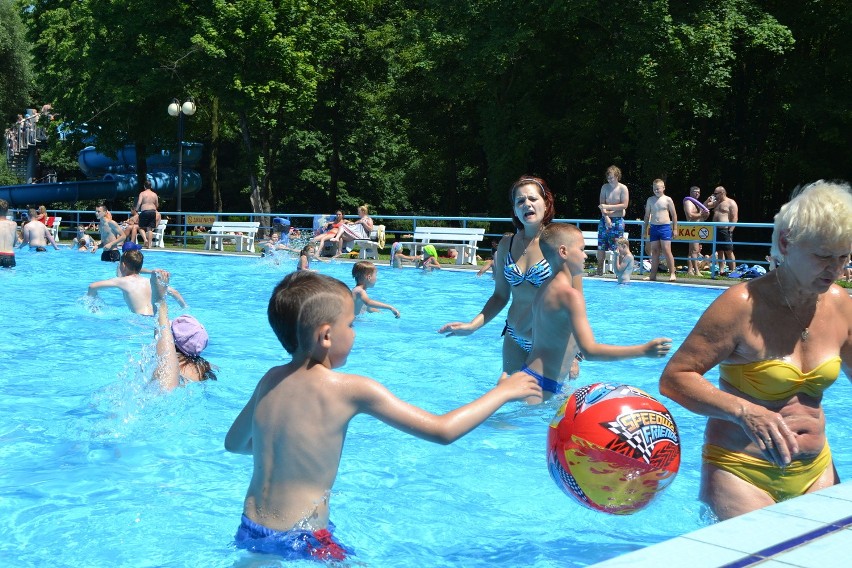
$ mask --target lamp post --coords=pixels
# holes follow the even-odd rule
[[[178,130],[178,144],[179,148],[178,161],[177,198],[177,211],[179,214],[182,210],[182,190],[183,180],[182,175],[183,147],[184,115],[191,116],[196,112],[196,106],[192,97],[182,104],[176,97],[168,107],[168,114],[179,119]]]

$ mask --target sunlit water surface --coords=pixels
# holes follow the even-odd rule
[[[88,283],[113,276],[115,267],[93,255],[64,250],[40,254],[20,252],[17,269],[0,271],[0,354],[0,470],[0,521],[5,535],[0,552],[7,566],[231,566],[251,559],[232,544],[251,470],[251,458],[223,451],[223,436],[266,369],[289,360],[266,322],[266,305],[273,286],[295,267],[295,260],[219,257],[154,251],[146,255],[146,267],[164,268],[212,337],[205,356],[218,367],[219,380],[162,395],[148,384],[153,330],[150,319],[130,315],[118,291],[105,291],[95,304],[84,298]],[[548,476],[544,447],[553,405],[531,409],[512,403],[465,438],[446,448],[409,437],[371,418],[359,416],[352,422],[332,500],[332,516],[339,538],[357,551],[357,562],[376,567],[477,566],[583,567],[703,526],[697,490],[703,420],[663,398],[676,419],[682,439],[682,465],[674,483],[647,508],[631,516],[617,517],[584,509],[564,495]],[[377,378],[401,398],[441,414],[484,393],[500,375],[500,333],[505,313],[470,337],[446,338],[435,332],[445,322],[473,318],[492,291],[491,277],[445,271],[430,274],[382,267],[372,296],[400,308],[401,320],[384,311],[356,321],[357,340],[344,370]],[[637,343],[658,335],[672,336],[676,349],[719,290],[635,282],[627,286],[587,278],[585,286],[590,318],[598,342]],[[829,437],[841,479],[852,475],[852,423],[845,414],[852,400],[849,383],[841,378],[825,399]],[[642,359],[611,363],[584,362],[579,385],[602,381],[627,382],[659,397],[657,381],[665,361]],[[350,263],[318,263],[316,268],[351,285]],[[172,303],[172,317],[182,311]]]

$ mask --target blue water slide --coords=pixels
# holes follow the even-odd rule
[[[125,199],[136,196],[140,189],[135,172],[136,160],[135,148],[129,145],[120,150],[115,158],[105,155],[90,146],[79,152],[78,159],[81,169],[88,177],[99,178],[82,181],[14,185],[0,187],[0,199],[6,200],[11,207],[22,207],[54,202],[74,202],[82,200],[102,200]],[[177,197],[177,156],[166,151],[146,158],[149,179],[153,189],[162,198]],[[189,168],[198,164],[202,156],[203,145],[199,143],[184,143],[181,197],[191,197],[201,189],[201,174]]]
[[[118,151],[115,158],[97,151],[94,146],[89,146],[80,151],[78,155],[78,163],[84,174],[91,178],[98,177],[108,173],[123,174],[131,173],[136,171],[136,150],[134,146],[128,145]],[[168,151],[163,151],[157,154],[150,155],[145,159],[149,172],[177,169],[178,161],[178,156]],[[201,143],[185,142],[183,146],[183,169],[190,169],[197,165],[202,157],[203,146]]]

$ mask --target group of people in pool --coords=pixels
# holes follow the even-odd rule
[[[640,345],[618,346],[597,343],[587,318],[582,290],[583,236],[574,225],[554,223],[554,198],[543,178],[524,176],[510,186],[514,232],[500,240],[494,260],[494,292],[472,321],[446,323],[439,332],[460,337],[477,331],[510,304],[504,327],[502,375],[495,386],[478,399],[439,416],[398,399],[378,381],[335,370],[345,364],[353,345],[357,298],[343,282],[314,271],[300,270],[287,275],[273,290],[267,312],[270,325],[292,360],[266,372],[225,436],[226,450],[255,456],[236,540],[238,547],[292,558],[341,559],[353,553],[335,537],[328,504],[349,422],[356,414],[369,414],[401,430],[430,441],[447,444],[470,432],[508,401],[543,402],[562,390],[578,355],[599,360],[644,356],[665,357],[672,341],[662,336]],[[852,248],[852,189],[848,184],[819,181],[798,189],[775,217],[771,253],[778,266],[764,276],[731,286],[708,307],[660,374],[660,392],[691,411],[707,417],[699,495],[722,520],[840,482],[826,438],[822,396],[842,371],[852,376],[852,297],[835,283],[848,265]],[[156,297],[162,298],[167,276],[155,273]],[[719,365],[720,381],[715,386],[705,376]],[[368,270],[357,278],[370,279]]]
[[[271,295],[268,312],[270,324],[293,361],[268,371],[227,433],[227,450],[254,455],[254,467],[236,540],[242,548],[294,557],[341,559],[352,552],[334,537],[328,503],[349,421],[357,413],[367,413],[416,436],[446,444],[470,431],[508,400],[540,402],[561,391],[578,354],[601,360],[641,356],[664,357],[672,342],[663,336],[641,345],[621,346],[598,344],[588,322],[582,291],[582,274],[585,257],[582,234],[572,225],[553,223],[553,197],[543,179],[525,175],[510,190],[516,231],[500,240],[494,260],[495,289],[483,308],[470,322],[451,322],[439,330],[448,335],[469,335],[486,324],[511,302],[504,327],[502,375],[496,386],[479,399],[439,417],[398,399],[379,383],[368,378],[334,371],[345,363],[354,342],[355,300],[344,283],[314,272],[298,271],[286,276]],[[852,365],[852,298],[833,283],[849,261],[852,250],[852,191],[848,185],[818,181],[800,190],[775,218],[772,255],[782,263],[766,276],[733,286],[712,303],[661,373],[660,391],[690,410],[708,416],[700,496],[721,520],[838,482],[825,437],[821,395],[843,368],[849,376]],[[722,377],[717,388],[703,376],[719,363]],[[306,444],[306,432],[314,432],[322,424],[321,443]]]

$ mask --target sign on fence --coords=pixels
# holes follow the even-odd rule
[[[186,224],[189,225],[203,226],[204,225],[213,225],[216,220],[216,215],[186,215]]]
[[[677,234],[674,240],[680,241],[707,242],[712,242],[714,239],[715,226],[694,225],[686,226],[678,225]]]

